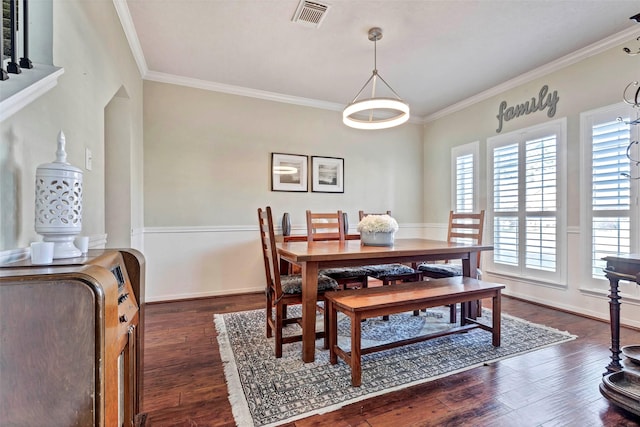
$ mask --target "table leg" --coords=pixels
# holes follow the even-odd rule
[[[499,289],[496,294],[492,299],[492,320],[493,322],[492,327],[492,342],[493,346],[498,347],[501,345],[501,291]]]
[[[478,252],[470,252],[467,258],[462,259],[462,264],[463,276],[477,278],[478,273],[477,272],[477,260]]]
[[[477,278],[478,274],[477,271],[477,260],[478,252],[470,252],[467,258],[462,259],[462,270],[463,276]],[[475,319],[481,315],[481,304],[479,299],[475,301],[471,301],[463,304],[467,304],[467,314],[470,319]]]
[[[610,299],[609,306],[610,304],[610,317],[611,339],[611,361],[606,368],[607,370],[603,375],[613,372],[621,371],[622,367],[620,363],[620,345],[619,341],[620,329],[620,303],[619,301],[621,298],[618,293],[618,289],[619,279],[609,276],[610,286],[610,294],[608,295]]]
[[[316,311],[317,298],[318,276],[318,264],[313,262],[306,262],[302,264],[302,344],[302,360],[306,363],[313,362],[315,354],[315,333]]]
[[[465,326],[467,323],[467,318],[469,317],[469,313],[470,303],[465,301],[460,303],[461,310],[460,315],[460,326]]]
[[[329,300],[325,300],[326,307],[325,310],[325,315],[329,315],[328,329],[325,333],[325,337],[329,336],[328,342],[330,354],[330,364],[337,364],[337,354],[335,350],[335,346],[337,346],[337,313],[335,305]]]

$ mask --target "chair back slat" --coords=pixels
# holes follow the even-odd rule
[[[345,236],[344,217],[342,211],[326,213],[315,213],[308,210],[306,211],[307,229],[307,241],[332,240],[336,240],[345,241]]]
[[[452,226],[453,229],[462,230],[475,230],[472,232],[476,233],[479,231],[480,227],[481,227],[479,223],[454,223]],[[470,232],[468,231],[464,231],[468,233]]]
[[[261,238],[263,257],[265,269],[267,292],[269,287],[273,288],[276,298],[280,297],[282,293],[279,266],[279,258],[277,252],[275,234],[272,217],[271,207],[267,206],[265,210],[258,208],[259,229]]]

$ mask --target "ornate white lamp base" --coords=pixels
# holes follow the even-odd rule
[[[50,242],[54,242],[54,252],[53,259],[78,257],[82,255],[82,253],[74,244],[74,239],[77,234],[70,234],[68,235],[58,235],[56,236],[46,235],[43,237],[43,241]]]

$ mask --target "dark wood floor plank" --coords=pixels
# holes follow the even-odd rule
[[[430,382],[351,404],[332,412],[284,424],[288,427],[329,426],[333,427],[478,426],[544,426],[638,426],[640,419],[608,403],[600,394],[598,389],[605,367],[609,362],[609,324],[505,297],[502,302],[503,312],[578,335],[576,340],[494,363]],[[213,314],[262,308],[265,296],[257,293],[147,305],[145,329],[145,386],[142,410],[148,413],[147,426],[154,427],[199,426],[230,427],[235,425],[230,404],[213,321]],[[621,345],[640,343],[640,332],[623,327],[621,334]]]

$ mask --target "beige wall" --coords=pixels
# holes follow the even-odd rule
[[[422,222],[422,125],[406,124],[398,128],[374,132],[350,129],[341,123],[341,113],[154,82],[144,81],[145,161],[145,227],[192,226],[257,226],[256,209],[271,204],[277,219],[286,211],[290,213],[294,224],[304,224],[304,210],[328,211],[341,209],[349,214],[350,222],[356,222],[359,208],[371,212],[390,209],[401,223]],[[270,191],[270,165],[272,152],[345,158],[344,194],[276,192]]]
[[[66,134],[67,162],[83,169],[83,234],[102,235],[105,231],[105,108],[121,88],[128,94],[129,110],[129,143],[134,147],[133,152],[141,152],[142,142],[142,81],[111,0],[89,1],[53,1],[53,64],[65,69],[56,87],[7,119],[0,123],[0,141],[3,166],[10,164],[15,173],[10,177],[2,173],[2,204],[0,208],[3,222],[14,217],[18,219],[12,230],[0,235],[0,250],[28,247],[29,242],[42,239],[34,231],[34,186],[36,167],[41,164],[52,162],[55,158],[57,133],[61,130]],[[142,227],[142,171],[141,156],[133,157],[137,177],[124,185],[136,185],[130,189],[136,227]],[[91,171],[85,170],[85,148],[89,148],[93,155],[93,167]],[[109,165],[117,170],[120,165]]]

